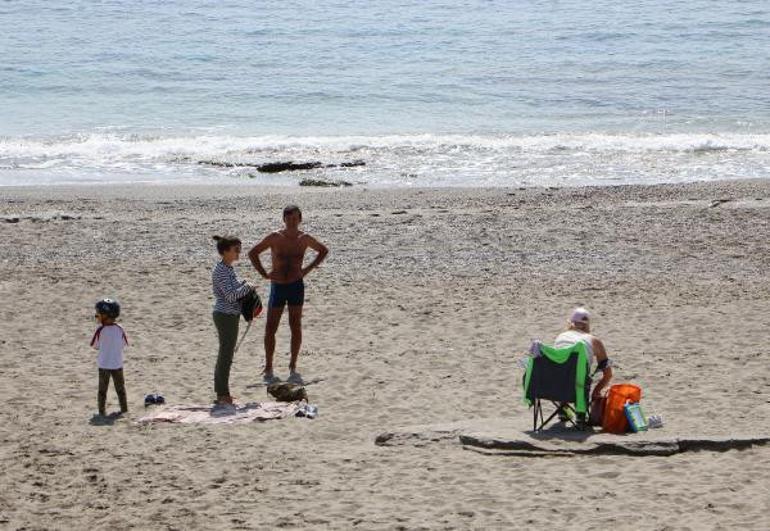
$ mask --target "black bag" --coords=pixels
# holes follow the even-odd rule
[[[269,385],[267,388],[267,392],[277,400],[281,402],[291,402],[303,400],[308,401],[308,396],[304,386],[299,385],[286,382],[278,382]]]
[[[261,300],[256,291],[252,290],[238,301],[240,305],[241,314],[247,322],[251,322],[253,318],[257,316],[261,313],[263,308]]]

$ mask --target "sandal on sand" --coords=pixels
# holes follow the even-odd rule
[[[289,377],[287,378],[287,382],[290,383],[298,385],[304,385],[304,381],[300,373],[295,371],[291,371]]]
[[[274,375],[273,371],[268,371],[270,372],[263,372],[263,383],[266,385],[270,385],[274,383],[277,383],[281,381],[278,377]]]

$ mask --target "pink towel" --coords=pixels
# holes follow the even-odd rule
[[[219,406],[194,405],[175,405],[165,406],[155,409],[149,414],[137,420],[138,423],[153,423],[157,422],[180,423],[225,424],[237,424],[283,418],[296,415],[301,406],[300,402],[252,402],[241,405]]]

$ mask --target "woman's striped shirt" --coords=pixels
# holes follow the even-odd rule
[[[240,307],[238,300],[248,294],[251,289],[245,281],[239,281],[232,266],[226,264],[221,261],[214,268],[212,272],[213,293],[215,297],[214,312],[239,315],[240,313]]]

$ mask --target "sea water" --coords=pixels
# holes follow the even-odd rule
[[[305,177],[345,180],[370,186],[519,186],[641,183],[770,177],[770,3],[765,0],[715,2],[710,0],[621,2],[569,0],[537,1],[271,1],[24,1],[0,2],[0,185],[145,181],[175,181],[293,185]],[[329,164],[362,160],[365,166],[273,174],[260,173],[251,165],[288,160]]]

